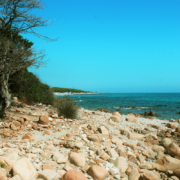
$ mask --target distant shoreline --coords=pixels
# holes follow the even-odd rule
[[[62,93],[58,92],[54,92],[54,95],[91,95],[96,94],[100,94],[102,93],[94,92],[81,92],[77,93],[67,92]]]

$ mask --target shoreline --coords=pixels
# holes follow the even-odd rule
[[[79,108],[78,119],[69,119],[58,116],[56,111],[53,107],[41,104],[31,106],[24,104],[24,107],[12,107],[6,111],[6,120],[0,123],[2,133],[0,144],[1,148],[0,155],[0,159],[6,158],[12,162],[13,166],[7,165],[5,169],[8,174],[11,170],[24,180],[28,177],[23,178],[22,174],[31,174],[37,178],[45,177],[46,178],[50,175],[62,180],[64,175],[74,176],[68,173],[73,170],[76,174],[80,173],[79,180],[81,176],[86,180],[93,180],[95,175],[99,177],[95,179],[110,180],[110,179],[133,180],[139,180],[141,178],[146,179],[152,177],[157,180],[163,179],[172,180],[178,180],[180,175],[176,169],[180,169],[180,149],[178,145],[180,144],[180,127],[179,123],[156,119],[152,119],[137,117],[134,114],[122,115],[117,112],[109,113]],[[17,158],[11,160],[12,156]],[[18,165],[18,169],[14,168]],[[101,170],[101,174],[97,173]],[[21,164],[23,161],[23,167]]]
[[[101,93],[94,92],[90,92],[84,93],[85,92],[78,93],[66,92],[62,93],[58,92],[54,92],[54,95],[63,95],[61,96],[66,95],[88,95],[101,94]]]

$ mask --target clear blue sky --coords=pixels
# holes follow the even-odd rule
[[[47,56],[51,61],[47,64],[46,68],[40,68],[37,70],[29,69],[33,72],[38,75],[43,82],[52,86],[60,87],[75,88],[89,91],[108,92],[180,92],[180,0],[85,0],[44,0],[45,9],[37,11],[34,13],[57,22],[50,26],[37,29],[37,32],[52,38],[60,38],[55,42],[47,43],[42,40],[30,35],[25,36],[35,43],[34,47],[38,49],[45,49]]]

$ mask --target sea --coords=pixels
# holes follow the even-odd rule
[[[131,113],[136,114],[142,114],[147,111],[152,111],[159,115],[157,119],[180,119],[180,93],[106,93],[102,94],[80,95],[68,95],[68,98],[74,99],[77,105],[86,109],[95,110],[99,109],[97,108],[102,108],[113,111],[118,111],[122,114],[127,114]],[[62,95],[58,96],[56,96],[62,98]]]

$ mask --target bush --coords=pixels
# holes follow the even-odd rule
[[[58,112],[59,117],[60,116],[64,116],[65,118],[76,119],[78,114],[78,108],[80,108],[76,105],[75,101],[66,97],[64,98],[58,98],[56,97],[54,101],[54,107],[57,108]]]
[[[1,162],[0,165],[1,168],[4,168],[5,167],[5,163]]]
[[[28,103],[35,102],[40,102],[46,104],[53,104],[54,99],[54,95],[51,89],[48,85],[41,82],[37,76],[36,76],[32,73],[27,70],[23,70],[16,73],[11,76],[9,81],[10,83],[10,89],[13,94],[22,100],[22,102],[30,102]]]

